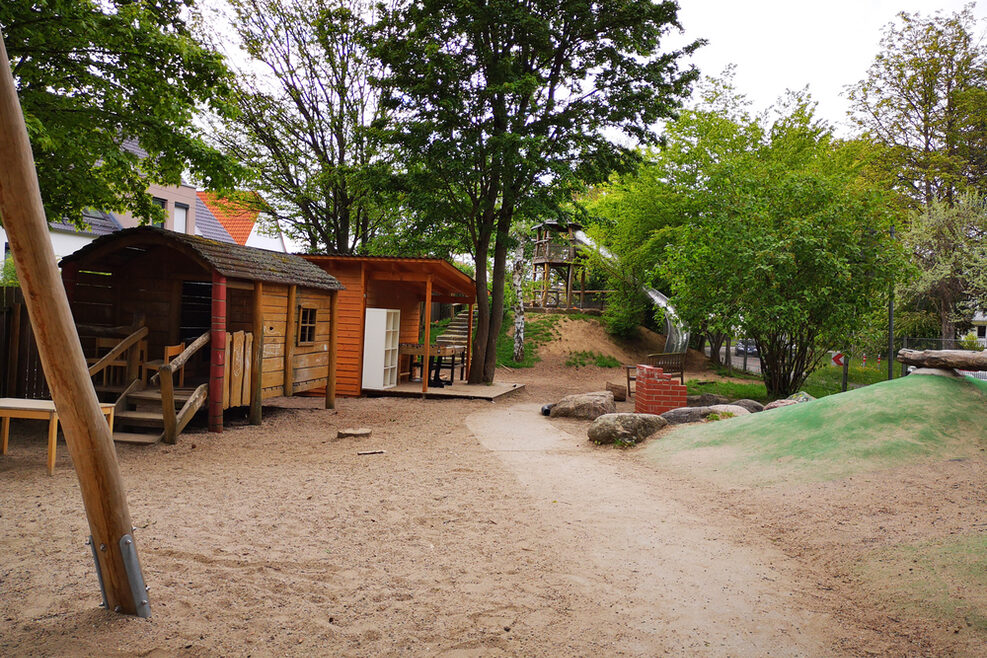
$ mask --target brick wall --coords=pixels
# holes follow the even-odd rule
[[[639,413],[660,414],[669,410],[686,406],[686,387],[672,379],[671,375],[664,374],[662,368],[639,364],[637,368],[635,396],[635,412]]]

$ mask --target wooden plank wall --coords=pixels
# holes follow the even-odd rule
[[[328,345],[330,330],[330,292],[298,288],[296,294],[296,305],[317,308],[315,344],[296,346],[292,366],[293,378],[291,394],[326,386],[328,371]],[[288,286],[265,283],[262,289],[263,293],[262,304],[264,319],[262,374],[262,399],[284,395],[284,363],[288,294]],[[239,328],[242,324],[237,311],[231,314],[233,326]]]
[[[360,264],[335,263],[329,272],[346,288],[338,292],[338,302],[339,324],[337,328],[338,335],[337,364],[337,396],[357,396],[361,395],[362,373],[362,348],[364,300]]]
[[[424,297],[424,283],[404,283],[389,281],[376,281],[370,280],[368,284],[368,307],[396,309],[400,309],[400,320],[399,343],[420,343],[420,326],[421,308],[420,297]],[[410,369],[410,356],[403,356],[399,364],[399,372],[405,379]]]

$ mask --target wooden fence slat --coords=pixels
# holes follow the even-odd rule
[[[244,369],[244,331],[238,331],[232,334],[233,342],[231,353],[231,379],[229,387],[229,407],[238,407],[242,406],[242,389]]]
[[[244,334],[243,358],[243,381],[241,391],[241,405],[246,406],[250,404],[251,400],[251,395],[253,339],[253,334],[249,332]]]
[[[224,410],[229,408],[229,388],[231,368],[230,359],[231,333],[227,332],[226,334],[225,359],[223,389],[223,402],[222,407]]]

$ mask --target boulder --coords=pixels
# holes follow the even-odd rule
[[[750,411],[743,407],[738,405],[728,404],[722,404],[720,405],[712,405],[706,408],[708,409],[707,416],[710,414],[715,413],[721,416],[728,414],[735,417],[749,415]]]
[[[569,417],[593,420],[602,415],[616,413],[616,406],[613,393],[609,391],[590,392],[566,396],[553,406],[550,412],[550,417]]]
[[[606,386],[607,390],[613,393],[615,401],[625,401],[627,397],[627,386],[622,384],[617,384],[608,382]]]
[[[965,379],[965,376],[961,374],[952,368],[929,368],[923,367],[912,370],[908,375],[926,375],[939,376],[957,379]]]
[[[605,444],[632,445],[644,440],[668,424],[667,420],[658,415],[631,413],[611,413],[600,416],[594,420],[588,430],[589,439],[597,443]]]
[[[751,399],[742,399],[730,403],[730,404],[742,407],[752,413],[763,411],[765,407],[762,403]]]
[[[791,395],[785,399],[801,403],[806,402],[813,401],[817,399],[804,391],[800,391],[796,393]]]
[[[764,410],[771,410],[776,408],[798,404],[795,400],[787,399],[782,399],[771,402],[764,406]]]
[[[682,407],[665,412],[660,416],[671,424],[680,424],[698,422],[702,421],[709,412],[709,407]]]
[[[692,407],[698,407],[730,403],[729,402],[729,398],[715,393],[704,393],[697,395],[693,395],[687,396],[687,406]]]

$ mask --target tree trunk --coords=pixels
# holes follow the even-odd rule
[[[470,384],[484,383],[484,368],[490,324],[490,308],[487,287],[487,260],[490,236],[488,232],[481,232],[478,236],[474,248],[477,316],[473,339],[472,355],[468,380]]]
[[[484,364],[484,382],[489,383],[494,381],[497,357],[496,344],[502,324],[504,315],[504,294],[506,279],[506,266],[508,246],[508,237],[511,220],[510,216],[502,210],[500,219],[498,220],[496,241],[494,251],[494,260],[491,287],[491,297],[489,327],[487,338],[487,348]]]
[[[513,287],[515,296],[514,315],[514,347],[513,360],[518,363],[524,360],[524,339],[525,325],[523,284],[525,276],[525,264],[523,246],[519,243],[516,251],[513,269]]]

